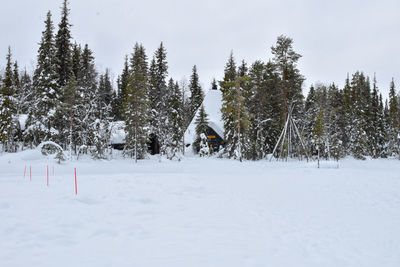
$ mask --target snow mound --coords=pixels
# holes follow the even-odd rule
[[[111,132],[111,144],[123,144],[125,141],[126,134],[125,129],[125,122],[123,121],[115,121],[117,122],[112,122],[110,126]]]

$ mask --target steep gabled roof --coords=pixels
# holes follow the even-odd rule
[[[222,92],[219,90],[209,90],[206,95],[204,101],[203,99],[203,104],[206,112],[208,116],[209,123],[209,127],[213,129],[222,139],[224,135],[224,129],[222,119],[221,109],[222,105]],[[185,144],[192,144],[195,140],[196,136],[195,127],[196,129],[195,120],[199,113],[199,108],[195,115],[185,133]]]

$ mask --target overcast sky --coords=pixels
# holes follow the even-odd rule
[[[318,82],[343,84],[346,74],[361,70],[371,77],[376,73],[379,87],[386,97],[391,78],[395,77],[396,85],[400,85],[400,0],[363,1],[345,0],[332,1],[314,0],[282,0],[278,1],[260,0],[237,1],[231,0],[140,0],[69,0],[71,12],[70,21],[73,25],[72,30],[73,38],[79,43],[87,43],[94,52],[98,68],[101,72],[107,67],[111,69],[115,79],[121,71],[125,55],[132,52],[132,48],[136,41],[143,43],[150,58],[162,40],[168,52],[169,73],[174,79],[189,78],[193,64],[197,64],[202,84],[207,90],[213,77],[220,79],[226,62],[232,49],[238,62],[243,59],[250,63],[258,59],[266,61],[271,57],[270,47],[275,43],[277,36],[284,34],[294,39],[294,49],[303,56],[298,63],[302,74],[306,77],[305,90],[313,83]],[[47,11],[51,10],[56,29],[59,21],[62,0],[1,0],[0,21],[0,68],[4,68],[8,44],[11,45],[14,59],[29,70],[33,69]]]

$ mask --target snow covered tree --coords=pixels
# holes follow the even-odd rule
[[[209,124],[208,117],[203,104],[202,106],[201,104],[198,115],[195,120],[196,129],[196,138],[194,144],[193,142],[193,147],[197,153],[198,152],[199,152],[201,148],[201,144],[202,140],[204,144],[204,138],[201,137],[202,134],[207,135],[209,127],[208,122]]]
[[[76,129],[78,126],[76,123],[77,114],[78,110],[76,107],[79,102],[78,86],[74,76],[72,75],[67,83],[64,88],[63,93],[62,100],[62,104],[57,111],[57,117],[59,129],[58,130],[59,134],[58,141],[60,139],[69,152],[69,157],[71,160],[73,150],[76,151],[76,144],[75,139]],[[69,133],[66,137],[65,133]]]
[[[365,159],[365,156],[369,156],[368,149],[368,135],[367,130],[368,124],[367,117],[368,119],[367,112],[368,106],[367,102],[363,99],[367,97],[364,94],[366,90],[370,90],[370,85],[363,73],[357,72],[352,76],[351,86],[352,94],[352,110],[353,110],[350,135],[351,147],[351,152],[354,157],[358,159]]]
[[[72,47],[72,72],[77,82],[78,86],[80,86],[82,82],[81,83],[82,78],[81,78],[83,73],[82,72],[82,59],[81,61],[82,53],[82,49],[80,44],[79,46],[76,42]]]
[[[125,142],[124,154],[136,159],[135,160],[146,158],[147,154],[147,149],[149,120],[148,111],[149,106],[148,91],[148,71],[147,58],[144,47],[140,44],[136,43],[133,54],[130,61],[130,75],[128,79],[126,91],[126,99],[124,104],[125,116],[125,121],[126,125],[125,130],[126,133]]]
[[[124,67],[122,71],[122,73],[118,78],[117,84],[118,90],[117,97],[114,103],[113,108],[113,115],[116,121],[125,119],[125,115],[124,104],[126,102],[127,96],[127,92],[128,80],[130,76],[129,71],[128,56],[126,56],[125,59],[124,63]]]
[[[293,50],[293,39],[292,39],[282,35],[278,37],[278,38],[275,46],[271,47],[272,53],[274,57],[273,61],[276,66],[278,72],[280,76],[281,82],[283,111],[282,114],[282,124],[286,121],[288,110],[289,105],[294,104],[295,108],[293,114],[295,116],[301,111],[303,103],[302,86],[304,79],[300,72],[297,68],[297,62],[302,56]]]
[[[99,118],[110,118],[112,109],[111,107],[112,101],[113,88],[112,85],[110,78],[109,69],[106,69],[105,73],[102,75],[100,75],[100,79],[98,87],[97,96],[98,102],[97,106],[98,110],[98,114]]]
[[[324,143],[325,133],[325,131],[324,126],[325,128],[324,119],[324,113],[322,109],[320,109],[318,113],[318,116],[316,120],[314,129],[313,130],[314,138],[318,155],[318,165],[319,167],[320,152]]]
[[[343,91],[338,89],[334,83],[329,87],[328,94],[328,101],[330,110],[328,112],[327,116],[327,120],[329,124],[327,128],[328,147],[330,156],[337,160],[340,158],[345,156],[345,150],[343,144],[343,137],[345,134],[345,130],[346,114],[343,110],[344,100]]]
[[[29,108],[32,104],[33,93],[32,88],[32,83],[31,76],[27,73],[26,68],[22,73],[19,84],[19,86],[17,89],[17,114],[28,114],[28,110]]]
[[[190,112],[192,118],[202,103],[204,98],[204,94],[199,82],[199,78],[196,65],[194,65],[192,70],[192,74],[190,78],[189,88],[191,93],[190,100],[189,98],[190,106]]]
[[[113,90],[111,81],[109,75],[109,71],[107,68],[104,74],[100,75],[98,84],[95,88],[95,92],[93,98],[91,102],[91,109],[93,113],[92,119],[89,120],[90,124],[90,129],[94,129],[90,137],[90,141],[91,147],[90,152],[93,158],[98,159],[106,159],[107,157],[111,134],[110,122],[112,121],[112,106],[111,108]]]
[[[6,152],[17,152],[17,144],[15,139],[17,131],[16,117],[14,116],[15,112],[15,88],[14,83],[12,66],[11,59],[11,49],[9,46],[8,53],[6,59],[7,62],[3,81],[3,85],[0,91],[0,140],[3,146],[3,150]]]
[[[379,90],[377,86],[376,78],[374,76],[373,84],[373,88],[371,96],[371,105],[370,110],[371,116],[370,120],[371,126],[369,142],[371,154],[372,158],[378,158],[383,156],[384,147],[385,143],[385,131],[383,123],[384,123],[383,112],[383,103],[380,103]]]
[[[29,113],[27,123],[27,129],[25,138],[27,142],[36,146],[45,140],[54,141],[55,127],[55,112],[61,97],[61,93],[60,89],[57,85],[58,75],[56,71],[56,50],[53,32],[54,28],[50,12],[49,10],[45,23],[45,29],[42,33],[41,41],[39,45],[36,68],[34,72],[33,81],[33,101],[32,105],[29,109]]]
[[[166,142],[167,134],[167,111],[166,100],[168,96],[166,80],[168,75],[168,67],[166,58],[167,54],[165,49],[163,43],[161,43],[159,48],[155,52],[153,59],[150,65],[149,74],[149,90],[151,113],[151,123],[152,127],[151,132],[154,134],[159,147],[159,151],[161,155],[166,154],[166,150],[167,146]]]
[[[272,152],[280,133],[281,100],[279,99],[280,91],[280,81],[276,71],[276,66],[270,62],[266,63],[259,61],[255,61],[251,66],[248,72],[248,82],[244,84],[245,91],[243,95],[245,99],[245,107],[246,111],[249,115],[249,147],[246,153],[246,158],[254,160],[266,158],[267,155]],[[244,64],[242,63],[242,69],[244,69]]]
[[[397,100],[397,95],[396,93],[394,80],[393,78],[390,85],[389,96],[389,112],[388,116],[389,128],[389,145],[388,150],[389,148],[389,153],[393,156],[398,155],[400,154],[398,141],[399,142],[398,137],[400,133],[400,115],[399,108]]]
[[[56,47],[56,69],[58,76],[58,86],[61,87],[65,86],[73,73],[72,68],[72,57],[71,34],[70,29],[71,25],[68,18],[70,10],[68,8],[68,1],[64,0],[61,10],[61,21],[58,26],[59,26],[58,32],[55,39]]]
[[[208,137],[203,133],[201,134],[200,135],[199,151],[199,155],[200,157],[209,156],[210,154],[210,146],[208,144]]]
[[[245,105],[245,99],[243,95],[244,89],[248,80],[247,76],[241,77],[236,70],[236,66],[232,52],[226,65],[224,79],[221,83],[222,99],[222,106],[221,111],[224,124],[224,139],[226,143],[225,151],[228,157],[238,159],[242,161],[244,156],[249,148],[248,132],[250,116],[246,110]]]
[[[316,97],[315,87],[312,85],[308,93],[305,103],[305,138],[307,141],[308,146],[310,150],[310,152],[312,151],[316,151],[315,147],[314,136],[313,132],[315,128],[317,116],[318,114],[318,109]]]
[[[179,84],[174,82],[171,77],[168,84],[168,90],[169,94],[168,99],[168,107],[167,111],[168,121],[167,146],[167,156],[169,159],[178,158],[179,160],[179,152],[182,147],[182,137],[184,129],[183,126],[183,120],[182,97],[182,93],[180,89]]]
[[[77,142],[80,147],[79,153],[86,153],[88,148],[94,143],[94,133],[98,127],[96,123],[97,119],[97,110],[96,106],[97,102],[97,72],[95,68],[94,58],[93,53],[86,44],[80,54],[78,67],[77,67],[79,80],[77,81],[78,91],[81,100],[78,107],[78,114],[77,122],[79,126],[79,132],[77,135]],[[93,148],[90,152],[94,152]]]

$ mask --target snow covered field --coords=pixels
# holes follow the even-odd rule
[[[400,162],[395,160],[341,161],[339,169],[330,168],[318,169],[304,162],[238,162],[233,160],[186,158],[179,162],[164,161],[159,163],[156,158],[135,164],[130,160],[97,161],[85,160],[58,165],[51,159],[38,159],[32,150],[13,155],[0,155],[0,267],[22,266],[60,267],[91,266],[169,266],[173,267],[240,266],[305,266],[309,267],[348,266],[400,266]],[[78,175],[78,196],[75,195],[73,170],[76,166]],[[50,186],[46,187],[46,165],[50,166]],[[32,165],[32,182],[29,181],[29,169]],[[28,172],[24,178],[24,165]],[[55,176],[51,174],[55,165]]]

